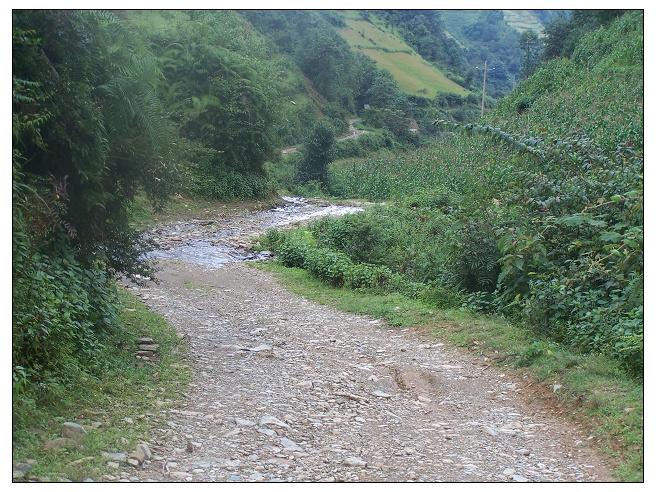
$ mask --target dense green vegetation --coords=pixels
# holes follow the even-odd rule
[[[462,75],[469,87],[480,89],[482,85],[484,63],[487,59],[489,69],[487,82],[488,92],[491,96],[497,98],[510,91],[520,77],[521,65],[521,52],[519,46],[520,33],[506,22],[502,11],[495,10],[487,11],[477,11],[440,11],[445,27],[461,46],[463,60],[462,65]]]
[[[36,460],[32,474],[49,481],[100,479],[106,468],[102,453],[109,450],[132,449],[140,442],[148,441],[154,415],[153,404],[158,401],[158,410],[171,407],[186,389],[189,378],[188,367],[181,362],[185,346],[172,327],[160,316],[153,313],[135,296],[123,290],[119,294],[118,315],[123,329],[113,332],[94,353],[95,370],[83,370],[79,364],[68,364],[68,380],[33,387],[31,391],[19,393],[19,398],[14,398],[14,410],[13,457],[15,461]],[[83,424],[88,431],[81,445],[44,449],[44,441],[59,438],[60,424],[71,419]],[[145,364],[134,357],[138,337],[151,337],[159,343],[158,358]]]
[[[337,219],[339,234],[358,243],[369,255],[351,259],[386,266],[419,281],[429,280],[454,289],[467,291],[484,309],[524,317],[535,329],[583,350],[608,353],[624,362],[627,369],[638,375],[642,370],[642,96],[642,17],[632,13],[584,37],[571,58],[551,61],[504,99],[487,121],[503,127],[446,125],[457,133],[433,145],[401,155],[389,152],[335,163],[330,170],[329,189],[338,196],[396,200],[409,205],[406,211],[373,209],[358,218]],[[318,236],[319,244],[349,253],[342,240]],[[399,257],[394,256],[394,244],[398,244]],[[388,251],[384,257],[375,252]]]
[[[575,49],[580,39],[586,34],[603,26],[607,25],[616,18],[627,12],[624,10],[573,10],[570,16],[561,14],[551,18],[551,22],[547,23],[544,33],[546,38],[544,54],[544,59],[549,60],[558,57],[567,56],[571,56]]]
[[[165,383],[169,352],[175,345],[170,327],[153,323],[135,328],[122,311],[124,303],[113,279],[120,275],[135,279],[151,273],[142,256],[148,246],[129,225],[129,209],[133,196],[139,191],[158,207],[176,186],[179,157],[174,124],[168,119],[156,92],[161,73],[151,52],[117,16],[107,12],[16,11],[13,20],[13,88],[12,305],[12,370],[14,410],[13,432],[16,452],[36,456],[41,438],[51,435],[53,420],[71,416],[72,412],[82,413],[80,405],[113,401],[128,405],[143,397],[139,390],[155,371],[136,367],[133,350],[138,336],[152,334],[163,344],[161,377]],[[88,446],[104,446],[119,435],[93,433]],[[57,457],[49,456],[38,464],[46,471],[58,472]],[[182,374],[169,374],[173,386]],[[133,383],[134,392],[125,387]]]
[[[128,226],[127,205],[140,185],[156,203],[165,197],[174,154],[166,139],[172,130],[161,118],[161,109],[153,95],[157,72],[148,53],[140,47],[111,13],[21,12],[14,14],[13,57],[13,349],[14,389],[18,397],[33,384],[43,385],[42,393],[73,373],[70,366],[80,362],[82,367],[94,370],[96,349],[118,325],[112,276],[120,272],[129,276],[148,273],[148,268],[138,260],[145,246]]]

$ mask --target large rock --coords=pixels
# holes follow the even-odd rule
[[[66,438],[81,439],[86,435],[86,431],[83,426],[77,423],[73,422],[66,422],[62,424],[62,436]]]
[[[143,464],[145,460],[149,460],[152,458],[152,454],[147,444],[141,443],[137,445],[135,450],[131,453],[129,457],[128,462],[130,462],[130,459],[137,461],[139,465]]]

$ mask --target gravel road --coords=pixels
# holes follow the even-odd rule
[[[523,391],[527,382],[486,363],[467,351],[438,343],[411,329],[395,329],[378,320],[346,313],[308,301],[282,288],[272,274],[248,267],[244,262],[232,262],[218,268],[177,258],[160,260],[159,284],[129,287],[153,309],[165,316],[190,343],[189,363],[194,376],[186,399],[164,415],[149,444],[154,457],[141,468],[116,476],[123,481],[607,481],[610,473],[586,437],[565,417],[559,416]]]

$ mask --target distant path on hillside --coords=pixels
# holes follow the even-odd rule
[[[348,134],[341,136],[336,139],[338,141],[342,141],[346,140],[359,138],[362,134],[369,133],[365,130],[356,129],[355,124],[362,120],[358,118],[353,119],[348,119]],[[298,152],[297,146],[290,146],[281,150],[281,154],[284,155],[290,154]]]
[[[124,471],[120,481],[496,481],[606,481],[611,476],[589,441],[569,419],[531,396],[530,381],[507,373],[472,353],[437,341],[412,329],[396,329],[378,319],[346,313],[302,298],[282,287],[273,274],[247,267],[240,252],[258,231],[324,216],[356,212],[361,209],[286,197],[286,205],[267,212],[245,212],[230,217],[220,216],[159,226],[150,232],[161,250],[158,277],[161,283],[129,287],[152,309],[162,314],[189,343],[188,363],[193,374],[188,392],[175,409],[159,411],[148,443],[154,455],[142,468]]]

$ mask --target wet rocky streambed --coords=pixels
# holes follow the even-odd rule
[[[216,268],[229,263],[252,260],[266,259],[271,256],[271,252],[256,253],[250,250],[250,246],[255,237],[273,228],[282,228],[328,216],[338,216],[363,211],[362,207],[357,206],[329,204],[299,197],[282,197],[283,203],[277,207],[263,211],[249,212],[223,217],[186,220],[165,224],[148,231],[147,236],[155,242],[157,248],[148,255],[153,260],[165,259],[181,261],[211,268]]]

